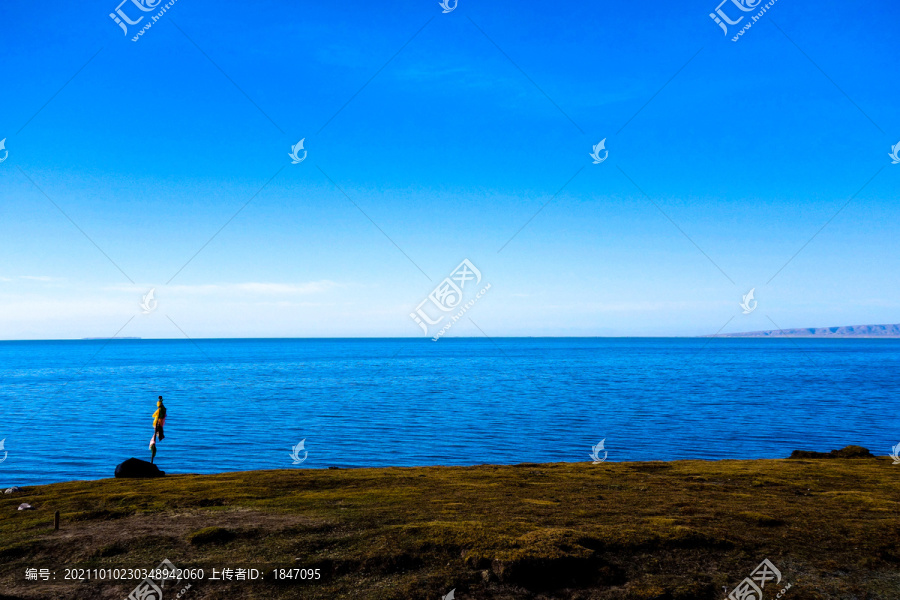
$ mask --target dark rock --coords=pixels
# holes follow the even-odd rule
[[[589,546],[602,547],[601,540],[589,540],[579,532],[567,529],[547,528],[534,530],[517,538],[513,547],[495,553],[491,562],[491,571],[500,583],[519,586],[534,590],[543,590],[579,587],[590,585],[623,585],[626,580],[620,568],[601,559],[601,554]]]
[[[135,458],[130,458],[117,466],[115,470],[115,478],[144,478],[161,477],[165,475],[156,465],[146,461]]]
[[[806,459],[829,458],[833,457],[828,453],[814,451],[794,450],[789,457],[789,459]]]
[[[835,458],[877,458],[868,449],[860,446],[850,445],[836,451],[832,451]]]
[[[509,560],[494,560],[489,578],[495,578],[500,582],[524,587],[534,590],[543,590],[590,585],[620,585],[626,582],[624,574],[618,567],[604,563],[595,557],[557,556],[559,557],[526,557]]]
[[[833,458],[844,459],[871,458],[876,458],[869,450],[860,446],[850,445],[838,450],[832,450],[828,453],[812,451],[794,450],[789,458],[792,459],[829,459]]]

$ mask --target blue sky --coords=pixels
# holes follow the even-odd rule
[[[152,337],[421,336],[409,314],[461,261],[469,258],[491,288],[462,322],[447,335],[700,335],[719,331],[898,322],[897,188],[900,170],[887,155],[900,139],[900,81],[896,76],[897,3],[886,0],[865,4],[779,0],[735,43],[709,17],[717,2],[565,3],[459,1],[456,9],[444,15],[436,0],[414,3],[232,2],[179,0],[135,43],[108,17],[118,2],[88,2],[55,6],[16,1],[1,5],[0,134],[10,155],[0,165],[0,340],[121,336]],[[754,287],[759,309],[744,316],[738,303]],[[608,160],[592,165],[591,147],[605,137]],[[294,166],[287,154],[302,137],[308,158]],[[157,309],[145,315],[138,304],[154,288]],[[129,1],[121,8],[135,18],[143,13]]]

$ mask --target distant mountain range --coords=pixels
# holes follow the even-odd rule
[[[882,325],[862,325],[816,328],[802,328],[736,333],[721,334],[705,337],[738,337],[742,338],[783,337],[828,338],[900,338],[900,324],[884,324]]]

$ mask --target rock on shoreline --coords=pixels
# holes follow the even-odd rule
[[[839,450],[832,450],[827,453],[814,451],[794,450],[788,459],[847,459],[876,458],[868,449],[860,446],[853,445],[849,445]]]

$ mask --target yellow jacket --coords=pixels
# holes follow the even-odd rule
[[[157,402],[158,409],[154,412],[153,417],[153,427],[155,428],[159,425],[164,425],[166,417],[166,409],[161,402]]]

